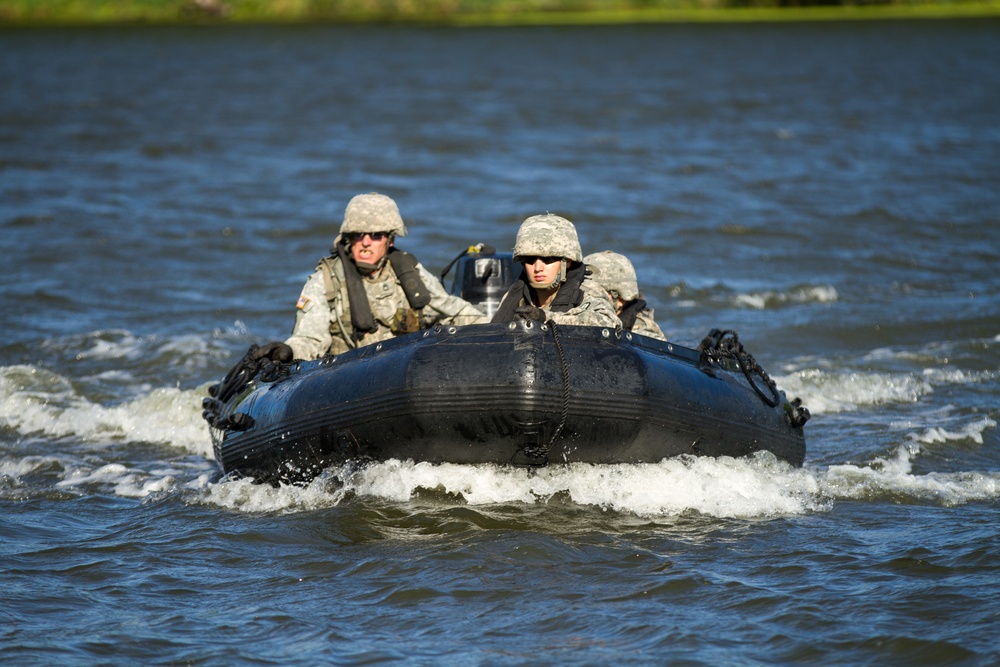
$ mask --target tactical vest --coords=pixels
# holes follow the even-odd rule
[[[352,301],[350,279],[346,274],[343,260],[337,254],[321,258],[318,268],[322,271],[326,295],[331,312],[330,333],[335,339],[343,335],[354,348],[364,335],[378,330],[378,322],[374,320],[361,277],[358,273]],[[412,330],[419,328],[420,312],[431,300],[431,296],[419,275],[416,258],[411,254],[392,248],[387,254],[387,259],[412,311],[409,321],[415,323]],[[360,332],[354,322],[360,317],[372,321],[374,327]],[[339,295],[342,313],[337,318],[334,305]]]

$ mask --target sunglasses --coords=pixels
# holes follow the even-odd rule
[[[390,232],[382,232],[360,233],[354,232],[356,233],[348,233],[344,235],[348,243],[351,244],[361,241],[366,235],[374,242],[379,242],[390,236]]]
[[[553,257],[531,256],[521,256],[521,263],[528,265],[534,264],[539,260],[546,264],[550,264],[555,263],[561,261],[562,257]]]

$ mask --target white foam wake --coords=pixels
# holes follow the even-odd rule
[[[207,486],[203,501],[241,511],[292,512],[335,506],[348,497],[377,498],[406,504],[422,491],[438,494],[444,501],[477,506],[514,503],[543,505],[558,497],[577,504],[643,517],[668,517],[694,512],[710,517],[755,519],[804,514],[830,510],[838,500],[905,501],[949,505],[1000,498],[1000,473],[973,472],[913,474],[910,460],[917,452],[903,447],[888,459],[877,458],[867,465],[838,465],[823,469],[795,469],[763,453],[749,459],[680,458],[653,464],[572,465],[547,467],[534,472],[502,466],[415,463],[411,461],[389,461],[352,470],[332,470],[334,476],[343,476],[341,485],[322,477],[306,487],[256,485],[246,479]]]
[[[441,503],[480,506],[504,504],[544,504],[557,500],[640,517],[669,517],[692,513],[721,518],[760,519],[828,511],[841,499],[952,505],[1000,498],[1000,472],[933,472],[915,475],[912,464],[921,447],[913,442],[863,465],[841,464],[825,468],[793,468],[764,452],[747,459],[684,457],[648,464],[570,464],[531,471],[496,465],[433,464],[394,460],[364,466],[335,468],[306,486],[256,484],[250,479],[213,481],[214,464],[208,460],[154,464],[94,462],[84,457],[58,455],[0,459],[0,490],[5,496],[46,477],[46,485],[71,493],[107,493],[139,499],[179,493],[189,500],[248,513],[297,512],[336,507],[349,498],[374,498],[405,504],[424,491],[433,494]]]
[[[921,448],[915,444],[897,447],[892,457],[874,459],[869,465],[859,466],[849,464],[830,466],[821,479],[821,488],[823,495],[831,499],[885,499],[897,502],[929,502],[949,506],[976,501],[996,499],[1000,494],[1000,472],[959,472],[945,473],[935,472],[919,475],[912,473],[912,460],[921,453]]]
[[[72,436],[93,444],[112,442],[145,442],[169,444],[197,454],[211,457],[211,443],[206,425],[201,416],[200,402],[207,394],[204,389],[186,390],[175,388],[157,388],[115,406],[105,406],[91,401],[79,393],[67,378],[47,370],[27,365],[0,367],[0,426],[9,428],[23,436],[40,436],[51,440]]]

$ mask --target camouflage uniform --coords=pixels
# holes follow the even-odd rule
[[[296,320],[292,335],[285,342],[292,347],[297,359],[313,359],[322,357],[326,353],[339,354],[356,346],[350,336],[352,329],[346,287],[343,281],[334,277],[335,295],[333,301],[328,301],[323,270],[317,269],[307,280],[298,302]],[[394,337],[393,321],[400,309],[409,309],[409,304],[391,265],[387,263],[375,277],[362,277],[364,287],[379,330],[364,334],[357,343],[358,348]],[[421,279],[431,296],[431,302],[421,310],[420,326],[425,329],[437,323],[460,325],[484,323],[489,319],[472,305],[458,297],[448,294],[438,279],[418,263],[417,268]]]
[[[592,271],[595,279],[614,299],[621,298],[627,307],[643,297],[639,291],[634,267],[628,258],[623,255],[609,251],[603,251],[585,256],[584,261]],[[660,340],[667,340],[654,318],[653,310],[646,307],[644,299],[641,304],[633,304],[638,307],[634,323],[630,328],[632,332]]]
[[[620,323],[613,306],[601,289],[595,287],[592,280],[587,276],[581,286],[586,298],[577,306],[565,312],[546,311],[549,318],[558,324],[567,324],[583,326],[596,326],[617,328]]]
[[[655,339],[663,341],[667,340],[665,334],[654,319],[654,313],[653,309],[645,308],[638,313],[634,324],[631,330],[634,333],[646,336]]]
[[[531,216],[523,222],[518,232],[513,253],[514,263],[521,263],[527,257],[533,256],[562,258],[563,263],[559,279],[561,283],[555,299],[543,309],[546,320],[550,319],[558,324],[611,327],[619,327],[620,323],[613,305],[604,289],[589,276],[582,265],[582,252],[575,228],[569,220],[552,214]],[[503,321],[511,318],[510,314],[516,307],[533,305],[528,295],[531,289],[523,273],[522,278],[514,285],[501,302],[493,321]],[[571,294],[565,290],[573,290],[573,302],[560,304],[560,293]]]
[[[399,333],[416,330],[416,321],[411,321],[408,327],[401,322],[399,314],[419,313],[419,328],[426,328],[436,323],[460,325],[488,322],[487,317],[469,303],[448,293],[437,278],[417,262],[416,271],[430,298],[429,303],[417,312],[413,309],[391,263],[383,258],[382,267],[372,275],[359,275],[377,330],[364,334],[355,342],[345,270],[356,271],[353,260],[348,260],[351,266],[344,266],[342,258],[336,254],[323,260],[304,285],[297,304],[296,319],[292,335],[284,342],[291,347],[297,359],[317,359],[328,353],[339,354],[349,349],[368,345],[391,338]],[[388,232],[400,236],[405,235],[406,229],[394,203],[390,198],[372,193],[355,197],[348,206],[343,225],[333,247],[338,247],[344,234],[367,232]]]

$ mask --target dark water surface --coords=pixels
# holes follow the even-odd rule
[[[1000,662],[1000,115],[1000,21],[478,30],[383,28],[139,29],[0,32],[0,584],[0,663],[15,665],[269,665],[362,664],[993,665]],[[395,197],[412,232],[399,242],[435,273],[470,242],[509,248],[521,219],[549,209],[576,221],[586,253],[606,248],[629,253],[660,323],[672,341],[694,346],[711,327],[732,328],[783,389],[811,408],[806,466],[793,470],[769,457],[522,470],[402,462],[334,471],[303,489],[218,480],[199,401],[249,344],[286,336],[300,285],[327,248],[349,197],[373,189]]]

